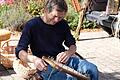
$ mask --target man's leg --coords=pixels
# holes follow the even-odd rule
[[[38,71],[38,73],[43,79],[44,80],[66,80],[67,79],[67,75],[64,73],[57,70],[53,68],[49,65],[48,64],[48,69],[45,71],[41,71],[43,72]]]
[[[97,67],[93,64],[85,60],[83,60],[78,57],[71,57],[69,60],[67,65],[72,68],[83,74],[88,74],[90,76],[91,80],[98,80],[98,71]],[[71,79],[74,77],[70,76],[67,76],[67,80],[73,80],[75,79]]]
[[[71,57],[68,61],[68,63],[66,65],[74,69],[83,74],[89,74],[91,78],[91,80],[98,80],[98,72],[97,67],[93,64],[85,60],[81,59],[78,57]],[[77,80],[77,78],[73,77],[72,76],[67,74],[63,72],[57,71],[59,70],[53,69],[49,64],[48,67],[47,71],[39,72],[39,73],[43,78],[43,80]]]

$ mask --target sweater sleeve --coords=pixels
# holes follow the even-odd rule
[[[22,34],[19,41],[17,46],[15,50],[16,57],[19,58],[19,53],[22,49],[23,50],[27,51],[28,49],[28,44],[29,46],[31,36],[30,33],[31,22],[27,22],[24,27],[22,33]]]
[[[76,43],[75,39],[71,33],[69,27],[69,26],[66,22],[66,27],[65,36],[65,40],[64,44],[68,47],[72,46],[70,45],[75,45]]]

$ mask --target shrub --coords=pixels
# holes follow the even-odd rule
[[[24,23],[32,17],[34,16],[38,16],[42,14],[43,4],[44,6],[44,0],[28,0],[26,1],[28,2],[24,2],[27,0],[24,1],[25,0],[16,0],[13,5],[4,5],[0,7],[0,28],[4,28],[9,27],[11,29],[20,29]],[[71,1],[69,0],[67,0],[68,8],[68,12],[66,17],[64,18],[67,20],[70,27],[70,29],[74,31],[78,25],[79,17],[79,13],[77,13],[71,4]],[[92,28],[90,27],[94,28],[96,25],[93,21],[91,24],[91,22],[86,20],[85,18],[83,22],[82,28],[90,28],[88,27]]]
[[[3,23],[1,19],[0,22],[0,28],[3,28]]]
[[[84,20],[82,24],[82,29],[88,29],[86,28],[93,29],[97,27],[95,22],[88,21],[85,17]]]
[[[76,28],[78,24],[79,18],[79,14],[76,12],[71,4],[70,0],[67,1],[68,7],[68,12],[65,18],[67,21],[70,27],[70,29],[74,31]]]
[[[44,1],[42,0],[39,1],[39,0],[38,1],[34,0],[30,0],[28,3],[27,9],[29,13],[35,16],[37,16],[41,15],[43,10],[41,9],[43,9]]]
[[[4,23],[2,18],[1,18],[3,14],[5,14],[9,8],[9,6],[5,4],[1,4],[3,5],[0,5],[0,28],[4,28],[3,24],[4,26],[3,22]]]
[[[0,21],[1,19],[3,23],[3,28],[7,28],[6,27],[10,29],[11,30],[17,30],[22,31],[20,29],[25,22],[29,19],[31,18],[31,14],[30,16],[29,13],[27,13],[25,9],[23,7],[22,3],[20,2],[16,4],[15,4],[12,6],[7,10],[5,11],[7,12],[2,13],[0,17]]]
[[[0,6],[0,17],[1,15],[2,14],[6,13],[7,10],[9,10],[10,6],[5,4],[1,5]]]

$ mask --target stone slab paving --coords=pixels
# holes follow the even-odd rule
[[[77,41],[77,52],[80,54],[89,61],[97,65],[100,72],[100,75],[99,80],[120,80],[120,40],[118,38],[112,37],[108,37],[108,34],[106,32],[102,31],[100,32],[82,32],[80,35],[80,41]],[[14,80],[10,77],[10,73],[11,74],[15,72],[12,70],[6,70],[2,68],[4,67],[0,67],[0,73],[7,75],[5,74],[7,74],[9,75],[5,77],[1,80]],[[0,77],[1,79],[1,75]]]
[[[120,80],[120,39],[113,37],[108,37],[108,34],[106,32],[102,31],[100,32],[89,32],[81,33],[80,37],[80,41],[77,41],[77,52],[78,52],[89,61],[97,65],[100,72],[100,75],[99,80]]]

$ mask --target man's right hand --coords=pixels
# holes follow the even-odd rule
[[[36,57],[34,59],[34,64],[38,70],[43,71],[47,70],[47,64],[44,62],[45,61],[40,58]]]
[[[46,70],[47,70],[47,64],[44,62],[45,61],[40,58],[33,55],[28,55],[28,53],[26,51],[22,50],[19,52],[19,57],[23,62],[28,63],[26,62],[30,62],[34,63],[35,67],[39,70],[41,71]]]

